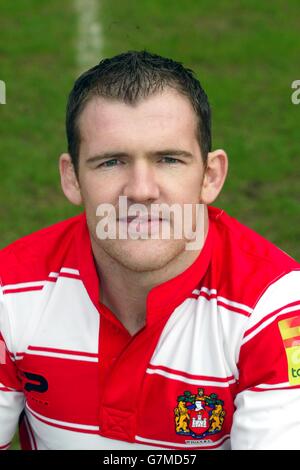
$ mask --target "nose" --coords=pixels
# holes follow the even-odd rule
[[[128,177],[125,185],[123,189],[123,195],[134,202],[141,203],[151,200],[157,200],[160,194],[158,181],[157,183],[154,169],[149,162],[143,161],[138,161],[133,164],[128,173]]]

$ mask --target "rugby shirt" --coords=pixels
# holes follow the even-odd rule
[[[27,236],[11,244],[0,252],[1,295],[0,300],[0,449],[7,449],[19,423],[22,449],[29,449],[259,449],[300,449],[300,313],[300,265],[281,250],[218,208],[209,207],[209,228],[204,247],[196,260],[184,272],[152,289],[146,298],[146,326],[132,336],[108,308],[101,303],[98,278],[84,213]]]

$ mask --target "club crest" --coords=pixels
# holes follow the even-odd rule
[[[190,391],[186,391],[181,395],[177,397],[177,405],[174,410],[175,420],[175,425],[176,433],[180,435],[189,436],[196,438],[201,438],[218,433],[222,430],[223,423],[225,418],[224,401],[218,398],[217,394],[213,393],[206,395],[203,388],[198,388],[198,392],[193,395]]]

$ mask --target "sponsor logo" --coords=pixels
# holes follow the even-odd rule
[[[21,375],[23,378],[23,382],[24,390],[28,392],[34,392],[43,393],[47,391],[48,389],[48,383],[46,379],[43,376],[36,374],[28,372],[22,372]]]
[[[285,349],[287,358],[288,366],[289,381],[291,385],[296,385],[300,384],[300,316],[296,316],[291,318],[290,318],[279,321],[278,324],[281,335]]]
[[[198,388],[197,393],[193,394],[189,391],[186,391],[181,395],[177,397],[177,405],[174,410],[175,420],[175,430],[177,435],[191,436],[197,439],[203,439],[204,437],[208,437],[214,434],[219,433],[222,429],[226,413],[224,409],[224,401],[218,398],[217,394],[213,393],[206,395],[203,388]]]

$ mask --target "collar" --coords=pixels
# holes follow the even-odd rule
[[[146,303],[147,313],[147,325],[155,321],[157,316],[161,317],[172,313],[175,308],[191,295],[193,291],[201,282],[209,266],[211,260],[215,226],[212,220],[216,218],[218,209],[214,208],[208,207],[209,221],[208,231],[204,245],[196,260],[183,272],[171,279],[151,289],[148,294]],[[86,215],[84,212],[81,218],[79,231],[77,239],[77,253],[79,265],[80,276],[93,303],[99,312],[109,315],[110,319],[115,323],[120,325],[119,321],[106,306],[100,303],[100,280],[98,276],[91,246],[91,242],[86,220]]]

